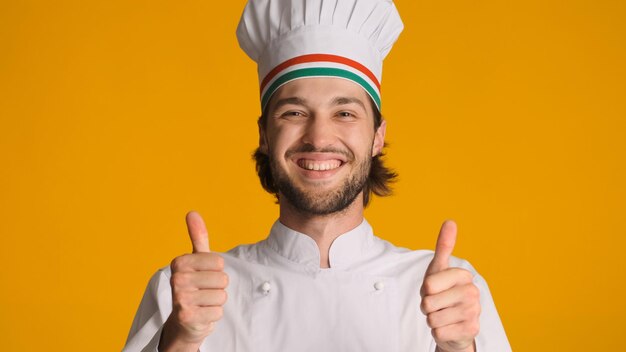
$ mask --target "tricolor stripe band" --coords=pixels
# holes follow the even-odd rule
[[[261,100],[262,110],[264,110],[273,93],[283,85],[295,79],[311,77],[336,77],[350,80],[359,85],[368,93],[380,111],[381,102],[380,99],[380,83],[374,74],[364,66],[357,62],[337,55],[319,54],[310,54],[296,57],[283,62],[268,73],[261,83]]]

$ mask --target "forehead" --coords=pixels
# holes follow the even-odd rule
[[[333,77],[312,77],[308,78],[303,78],[291,81],[280,87],[273,95],[268,105],[268,110],[271,111],[274,107],[277,100],[288,98],[296,97],[301,99],[312,105],[321,106],[332,103],[338,98],[348,98],[360,100],[366,108],[368,113],[371,113],[371,108],[370,97],[362,87],[352,81],[345,79]]]

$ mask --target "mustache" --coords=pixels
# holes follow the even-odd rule
[[[332,147],[317,148],[311,144],[307,143],[291,149],[288,149],[284,155],[288,158],[297,153],[310,153],[314,152],[319,153],[330,153],[339,154],[344,156],[350,161],[354,161],[354,154],[350,151]]]

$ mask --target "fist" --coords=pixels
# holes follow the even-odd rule
[[[422,312],[426,315],[428,325],[432,330],[432,334],[437,344],[437,352],[458,352],[475,351],[474,340],[479,331],[479,319],[480,311],[479,290],[473,283],[473,274],[465,269],[449,267],[449,259],[454,247],[456,239],[456,223],[447,220],[442,226],[438,238],[434,256],[426,271],[420,292],[422,299],[420,307]]]
[[[221,256],[209,250],[208,236],[204,222],[198,213],[189,212],[186,219],[189,235],[193,248],[193,253],[180,256],[174,259],[171,264],[172,313],[165,324],[160,347],[172,346],[174,345],[180,347],[187,346],[189,351],[196,351],[206,337],[213,331],[215,323],[223,317],[223,306],[228,298],[225,289],[228,284],[228,277],[224,270],[224,261]]]

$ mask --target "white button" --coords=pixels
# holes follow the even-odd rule
[[[384,289],[384,283],[379,281],[374,284],[374,288],[378,291],[379,291]]]
[[[271,284],[267,281],[262,284],[261,288],[264,294],[268,294],[271,288]]]

